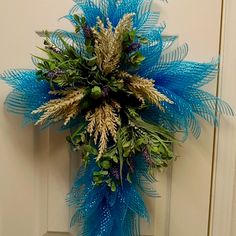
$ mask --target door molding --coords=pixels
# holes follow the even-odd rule
[[[36,235],[43,236],[71,236],[69,225],[71,212],[66,203],[66,196],[70,188],[70,176],[71,172],[70,165],[70,154],[64,144],[65,140],[65,134],[57,129],[50,129],[46,130],[35,129],[35,162],[35,186],[37,207],[36,208],[36,219],[37,231]]]
[[[233,202],[235,179],[235,169],[236,165],[235,161],[236,155],[236,144],[234,143],[236,139],[236,122],[235,117],[220,117],[220,128],[216,131],[215,150],[215,162],[213,168],[212,196],[211,197],[212,205],[210,215],[210,224],[208,236],[232,236],[232,216],[234,206]],[[234,11],[236,8],[236,4],[235,0],[222,0],[222,16],[221,49],[221,58],[219,80],[219,96],[230,104],[235,112],[236,110],[235,92],[236,84],[236,80],[234,75],[236,63],[236,30],[235,26],[236,18]]]

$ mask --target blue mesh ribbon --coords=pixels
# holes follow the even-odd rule
[[[91,160],[86,168],[82,167],[78,174],[67,199],[70,206],[74,206],[76,210],[71,222],[71,227],[75,224],[80,224],[82,227],[81,232],[77,235],[90,236],[108,236],[112,235],[117,236],[135,236],[140,235],[140,229],[139,222],[141,218],[149,219],[149,215],[144,203],[141,192],[149,191],[145,190],[140,191],[142,181],[147,180],[147,169],[148,167],[144,159],[140,156],[135,158],[135,172],[132,178],[132,183],[131,183],[124,179],[123,185],[118,187],[116,191],[112,192],[110,188],[106,185],[96,186],[93,185],[93,173],[98,168],[95,160]]]

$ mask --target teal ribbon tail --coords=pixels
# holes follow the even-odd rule
[[[12,90],[7,97],[5,101],[5,106],[7,110],[15,114],[23,115],[24,119],[24,125],[26,125],[37,122],[40,117],[40,114],[33,114],[32,111],[36,110],[42,105],[48,102],[49,100],[55,97],[49,94],[50,88],[49,84],[45,81],[38,81],[37,79],[36,70],[22,69],[12,69],[7,71],[0,75],[0,80],[4,81],[11,86]],[[49,125],[49,121],[45,126]]]
[[[149,189],[145,182],[150,182],[155,181],[148,174],[147,169],[147,165],[142,157],[136,157],[135,166],[136,171],[132,177],[132,183],[126,180],[123,180],[123,185],[116,188],[116,191],[112,191],[107,185],[94,186],[92,177],[94,171],[96,171],[98,167],[95,161],[91,161],[87,167],[82,167],[79,172],[73,184],[71,191],[68,195],[68,201],[70,206],[75,207],[75,213],[71,221],[71,227],[78,223],[81,227],[81,232],[77,235],[84,236],[140,236],[140,219],[144,218],[149,221],[149,214],[142,197],[142,193],[145,192],[150,195],[155,195],[155,192]]]

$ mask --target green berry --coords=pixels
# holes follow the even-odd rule
[[[102,91],[100,87],[98,86],[94,86],[91,91],[91,97],[95,99],[97,99],[101,97],[102,95]]]

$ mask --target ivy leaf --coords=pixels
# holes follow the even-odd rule
[[[108,171],[102,170],[100,171],[96,171],[92,174],[95,176],[101,176],[108,175]]]
[[[95,156],[99,153],[98,152],[96,148],[90,145],[84,145],[83,147],[85,151]]]
[[[136,36],[136,30],[133,30],[129,32],[129,37],[132,42],[133,42]]]
[[[131,143],[131,141],[128,141],[122,145],[124,147],[122,148],[126,148],[130,147]]]
[[[131,148],[125,148],[124,151],[123,156],[125,157],[129,157],[129,156],[131,152]]]
[[[129,183],[132,183],[130,175],[130,173],[127,174],[127,179]]]
[[[116,163],[118,163],[119,162],[117,156],[113,155],[115,156],[112,156],[112,160]]]
[[[120,135],[121,129],[119,129],[117,133],[117,145],[119,157],[120,165],[120,175],[121,185],[123,185],[123,161],[124,163],[123,156],[122,145],[122,141]]]
[[[116,191],[116,185],[113,181],[111,184],[111,191],[114,192]]]
[[[130,58],[131,63],[134,65],[140,65],[145,59],[145,57],[140,53],[142,52],[137,51],[139,52],[135,52]]]
[[[76,14],[73,15],[73,16],[76,22],[80,23],[80,17]]]
[[[111,165],[111,164],[108,160],[104,160],[104,162],[103,160],[101,164],[102,168],[103,168],[107,170],[110,169]]]

